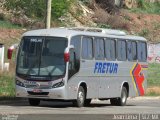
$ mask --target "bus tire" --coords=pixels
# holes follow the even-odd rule
[[[33,106],[38,106],[40,104],[40,100],[38,99],[29,98],[28,100],[30,105]]]
[[[84,106],[89,106],[91,102],[92,99],[86,99],[84,104],[86,105]]]
[[[84,107],[86,98],[86,96],[84,88],[81,86],[80,86],[78,90],[77,97],[77,99],[73,101],[73,104],[78,107]]]
[[[126,87],[122,87],[121,96],[122,97],[118,98],[118,105],[121,106],[125,106],[126,104],[127,99],[128,95],[128,93]]]
[[[121,95],[122,96],[118,98],[114,98],[110,99],[111,105],[124,106],[126,105],[126,103],[128,95],[127,89],[124,87],[122,87]]]

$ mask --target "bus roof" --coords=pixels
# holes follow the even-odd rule
[[[144,41],[148,41],[144,38],[139,36],[128,35],[123,31],[110,29],[94,28],[78,28],[74,27],[76,28],[59,28],[43,29],[29,31],[24,33],[23,36],[46,36],[63,37],[68,37],[66,38],[78,35],[90,36],[99,37],[108,37],[113,38],[126,39],[139,40]]]

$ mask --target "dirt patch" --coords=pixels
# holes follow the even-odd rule
[[[104,25],[109,25],[110,28],[116,29],[120,29],[125,30],[129,32],[129,34],[141,36],[145,37],[148,41],[153,42],[160,42],[160,15],[153,14],[131,13],[130,11],[122,9],[119,14],[118,12],[116,15],[111,15],[107,13],[104,9],[102,9],[98,8],[100,9],[95,9],[94,12],[95,13],[92,18],[93,18],[93,21],[99,25],[103,24]]]
[[[127,22],[129,26],[130,30],[131,33],[138,34],[147,38],[149,41],[154,42],[160,42],[160,15],[150,14],[145,14],[135,13],[131,13],[127,11],[123,11],[122,14],[122,15]]]
[[[20,40],[20,37],[24,31],[25,30],[19,29],[10,29],[0,28],[0,43],[2,43],[6,45],[10,45],[14,43],[16,40],[17,42],[19,38]]]
[[[155,86],[147,88],[146,94],[151,94],[160,95],[160,87]]]

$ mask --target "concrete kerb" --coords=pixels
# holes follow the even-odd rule
[[[12,104],[22,102],[26,102],[28,100],[24,98],[8,97],[0,97],[0,105],[7,104]]]
[[[11,104],[23,102],[27,102],[27,99],[26,98],[22,98],[10,97],[0,97],[0,105],[7,104]],[[139,100],[160,100],[160,96],[153,97],[147,96],[143,96],[145,97],[129,97],[128,99],[129,101],[132,100],[136,100],[134,101]],[[97,102],[95,103],[100,102],[101,102],[101,101],[97,99],[93,99],[92,102]]]
[[[129,96],[128,100],[155,100],[159,99],[160,101],[160,96],[141,96],[143,97],[139,96],[141,97],[132,97],[134,98],[130,97]]]
[[[133,100],[160,100],[160,96],[152,96],[154,97],[150,96],[146,96],[140,97],[142,96],[138,97],[130,97],[126,100],[130,100],[128,101]],[[94,102],[100,102],[102,100],[96,99],[91,100]]]

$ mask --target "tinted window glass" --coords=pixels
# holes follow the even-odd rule
[[[84,37],[82,41],[82,58],[85,59],[92,59],[93,57],[93,47],[92,49],[93,43],[92,38],[86,37]]]
[[[64,61],[64,51],[67,46],[67,40],[66,38],[56,37],[24,37],[22,40],[19,50],[17,58],[17,74],[29,75],[34,76],[61,76],[65,74],[66,63]]]
[[[128,60],[130,61],[137,60],[137,49],[136,42],[134,42],[128,41],[127,44],[127,50]]]
[[[105,40],[105,52],[107,60],[115,60],[116,56],[116,54],[115,49],[116,45],[114,40]]]
[[[76,36],[72,38],[71,41],[71,45],[74,45],[74,47],[76,55],[76,59],[79,59],[80,58],[80,54],[81,42],[81,36]]]
[[[99,60],[103,60],[104,58],[104,40],[99,38],[95,39],[95,59]]]
[[[147,59],[146,47],[146,43],[142,42],[138,42],[138,60],[141,61],[146,61]]]
[[[123,61],[127,60],[126,59],[126,42],[123,40],[118,40],[117,45],[118,48],[117,49],[118,57],[117,55],[118,60]]]

